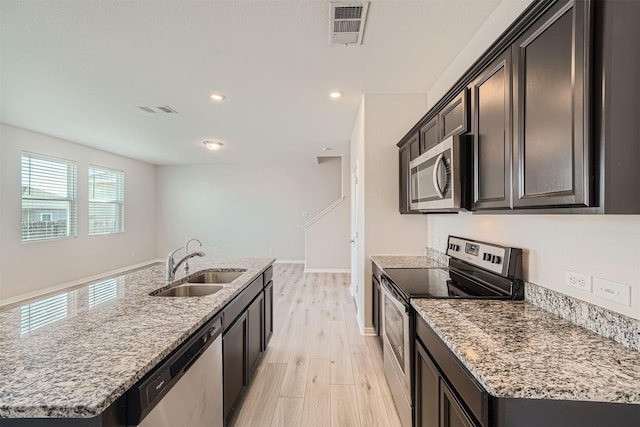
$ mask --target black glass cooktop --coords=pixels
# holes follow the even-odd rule
[[[391,286],[407,301],[411,298],[458,298],[481,299],[496,299],[509,298],[511,295],[490,284],[466,275],[458,271],[446,268],[386,268],[383,275],[392,282]]]

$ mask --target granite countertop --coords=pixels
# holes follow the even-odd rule
[[[190,276],[204,269],[247,269],[245,273],[217,293],[202,297],[178,298],[149,296],[150,292],[165,286],[165,264],[159,263],[112,278],[57,294],[59,320],[41,327],[36,322],[38,307],[37,303],[0,311],[0,417],[21,418],[49,417],[88,418],[98,415],[219,311],[275,260],[250,258],[220,259],[204,257],[190,259]],[[184,279],[184,270],[181,266],[176,281]]]
[[[414,299],[410,302],[418,313],[447,345],[484,388],[492,395],[501,398],[552,399],[640,404],[640,353],[569,322],[526,302],[499,301]]]
[[[399,268],[440,268],[447,267],[447,265],[424,256],[371,256],[370,258],[380,269]]]

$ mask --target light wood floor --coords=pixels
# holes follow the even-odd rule
[[[235,426],[279,426],[294,427],[331,426],[340,427],[363,426],[401,426],[384,375],[381,355],[375,338],[361,336],[357,326],[355,305],[349,291],[350,276],[346,274],[304,274],[302,264],[275,264],[274,269],[274,334],[237,416]]]

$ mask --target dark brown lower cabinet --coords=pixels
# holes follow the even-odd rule
[[[440,427],[475,427],[476,425],[471,419],[470,417],[456,397],[444,381],[440,377],[440,395],[439,399],[440,407]]]
[[[592,426],[623,427],[640,425],[640,405],[616,403],[543,399],[533,399],[498,397],[490,395],[471,374],[425,321],[418,317],[416,321],[414,387],[415,426],[422,427],[515,427],[548,426],[579,427]]]
[[[247,335],[248,331],[247,313],[245,312],[236,321],[223,335],[223,397],[224,419],[227,424],[234,410],[239,402],[241,396],[248,383],[246,364]]]
[[[273,282],[269,281],[265,287],[264,292],[265,309],[264,322],[263,350],[266,350],[269,342],[273,334]]]
[[[263,344],[263,336],[264,332],[263,328],[264,316],[264,293],[260,293],[252,303],[247,310],[247,321],[248,325],[247,338],[247,364],[249,373],[249,377],[251,377],[256,368],[261,355],[264,349]]]
[[[416,407],[416,426],[421,427],[439,427],[439,410],[440,388],[439,374],[429,355],[426,353],[421,344],[416,343],[416,369],[415,373]]]
[[[225,424],[230,425],[257,368],[264,352],[273,333],[273,283],[270,279],[273,272],[269,268],[263,275],[258,277],[229,304],[223,309],[223,324],[226,329],[223,334],[222,340],[223,362],[223,407]],[[263,287],[264,282],[268,283]]]

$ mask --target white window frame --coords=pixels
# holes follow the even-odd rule
[[[124,220],[125,190],[125,172],[96,165],[88,165],[88,234],[91,236],[124,233],[125,229]],[[95,229],[91,219],[92,217],[93,208],[105,207],[106,206],[111,206],[115,208],[116,214],[112,219],[115,225],[113,230],[105,231],[101,229]],[[112,197],[106,198],[97,198],[95,192],[95,172],[107,174],[112,176],[116,181],[117,186]]]
[[[20,157],[21,191],[21,242],[32,242],[72,238],[77,237],[77,162],[71,160],[29,152],[22,152]],[[64,207],[67,215],[66,229],[64,235],[57,233],[51,227],[51,234],[45,230],[45,235],[31,230],[29,225],[32,221],[26,220],[26,234],[25,230],[24,209],[38,209],[38,201],[45,207],[41,210],[50,210],[52,206],[46,206],[47,203],[57,203]],[[42,163],[39,168],[37,162],[47,162],[55,164],[61,168],[66,168],[66,182],[60,179],[60,171],[42,169]],[[62,187],[67,186],[64,190],[65,195],[57,194],[55,188],[57,184],[58,191],[63,192]],[[46,179],[51,179],[48,183],[44,183]],[[34,159],[36,164],[32,165]],[[38,184],[33,181],[40,181]]]

